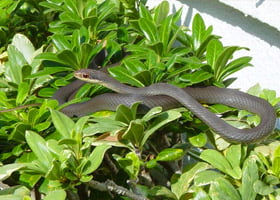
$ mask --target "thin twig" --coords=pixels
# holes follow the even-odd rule
[[[96,189],[100,191],[109,191],[119,195],[128,197],[132,199],[133,200],[148,200],[148,198],[144,197],[145,196],[135,194],[127,189],[121,186],[119,186],[112,181],[111,180],[107,180],[107,181],[103,183],[94,180],[90,180],[92,181],[88,182],[89,187]]]
[[[34,103],[32,104],[24,105],[13,108],[8,109],[0,110],[0,113],[10,112],[13,111],[26,108],[31,107],[37,106],[41,106],[43,104],[38,103]]]

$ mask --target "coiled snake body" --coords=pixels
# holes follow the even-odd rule
[[[175,108],[183,105],[206,124],[213,130],[227,140],[231,142],[248,143],[260,141],[269,135],[275,127],[276,117],[275,110],[267,101],[233,89],[220,88],[212,86],[203,88],[193,88],[189,87],[185,88],[181,88],[165,83],[159,83],[151,85],[147,87],[139,88],[132,87],[122,84],[111,77],[108,74],[98,70],[87,69],[83,69],[75,72],[75,77],[83,81],[78,80],[75,82],[58,91],[53,98],[57,99],[60,103],[66,102],[69,95],[78,88],[86,82],[97,83],[118,92],[119,93],[108,93],[97,96],[86,102],[69,105],[61,111],[70,116],[81,116],[93,112],[101,110],[115,110],[119,104],[124,104],[128,106],[138,101],[149,108],[157,106],[161,106],[165,109]],[[202,106],[199,102],[205,102],[211,104],[218,103],[234,107],[240,109],[244,109],[257,114],[261,117],[261,121],[258,126],[250,129],[239,129],[230,125]]]

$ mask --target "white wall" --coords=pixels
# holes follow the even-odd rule
[[[233,88],[239,88],[244,91],[257,83],[261,84],[261,87],[276,90],[279,97],[280,94],[280,83],[279,79],[280,75],[280,0],[197,0],[168,0],[173,7],[173,10],[177,10],[182,7],[184,11],[181,19],[182,23],[190,27],[191,21],[194,15],[198,12],[202,16],[207,26],[213,25],[214,33],[222,37],[222,41],[224,45],[236,45],[250,48],[250,51],[241,51],[235,55],[249,56],[253,57],[252,63],[254,67],[246,68],[234,74],[233,77],[239,77],[231,86]],[[152,7],[158,5],[162,0],[148,0],[147,6]]]

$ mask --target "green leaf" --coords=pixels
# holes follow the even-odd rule
[[[197,135],[190,137],[189,140],[192,145],[196,147],[204,147],[202,146],[206,145],[207,141],[207,136],[206,134],[202,132],[203,133],[200,133]]]
[[[258,171],[258,167],[256,161],[251,157],[249,157],[244,164],[243,171],[242,179],[242,183],[240,189],[240,193],[242,197],[242,199],[251,200],[255,200],[257,194],[254,189],[254,185],[259,178]]]
[[[146,7],[144,7],[146,6],[141,3],[139,7],[139,13],[140,17],[150,21],[153,21],[153,19],[150,12],[149,11]]]
[[[146,121],[146,122],[157,116],[157,113],[158,115],[161,111],[162,113],[162,107],[155,107],[151,109],[142,117],[142,120]]]
[[[129,125],[129,126],[125,132],[122,136],[122,138],[127,140],[133,144],[138,147],[142,147],[140,146],[144,133],[144,126],[140,123],[136,121],[131,121]]]
[[[276,176],[279,176],[280,174],[280,156],[276,156],[278,157],[274,157],[272,164],[272,168],[271,169]]]
[[[220,53],[220,54],[217,59],[214,66],[213,65],[214,73],[216,78],[220,77],[223,72],[226,68],[226,65],[230,59],[231,59],[233,54],[235,51],[240,49],[240,47],[235,46],[231,46],[226,48]]]
[[[142,140],[141,145],[142,146],[146,143],[147,139],[157,130],[168,123],[177,119],[180,117],[181,117],[181,113],[177,111],[173,110],[169,110],[169,111],[164,112],[158,115],[157,117],[148,128],[149,129],[145,131],[144,136]]]
[[[74,131],[75,129],[75,133],[81,136],[82,136],[82,133],[83,129],[89,118],[89,116],[85,116],[80,118],[79,119],[75,124],[73,128]]]
[[[70,50],[66,50],[68,49],[64,50],[60,52],[56,55],[59,60],[62,61],[64,62],[62,63],[67,63],[68,66],[70,66],[75,69],[80,69],[81,67],[78,62],[78,58],[77,58],[76,54],[75,54]]]
[[[152,196],[150,197],[155,197],[155,199],[157,199],[161,197],[166,200],[177,200],[176,196],[167,188],[163,186],[156,186],[152,187],[149,191],[149,197]]]
[[[12,45],[14,45],[19,52],[23,55],[26,61],[30,64],[31,64],[33,59],[33,55],[35,51],[33,44],[30,41],[25,35],[18,33],[13,37],[12,41]]]
[[[22,184],[23,182],[25,186],[30,187],[30,188],[35,187],[36,183],[38,183],[38,181],[43,177],[40,175],[35,175],[34,173],[30,173],[26,172],[23,171],[23,173],[22,171],[19,179]]]
[[[113,156],[115,160],[117,160],[118,163],[123,170],[129,175],[130,179],[134,179],[133,180],[137,179],[140,168],[140,160],[136,153],[134,152],[129,152],[123,159],[121,156],[114,154]]]
[[[55,73],[59,72],[68,71],[70,70],[69,67],[61,67],[55,66],[57,67],[46,67],[42,70],[36,73],[32,74],[29,76],[27,77],[30,78],[34,78],[41,77],[45,75],[55,74]]]
[[[59,34],[54,34],[52,37],[53,44],[54,44],[58,51],[61,51],[67,49],[69,50],[72,49],[72,45],[70,44],[69,40],[66,39],[68,38],[63,35]]]
[[[129,124],[131,120],[134,120],[133,117],[132,113],[129,107],[126,106],[122,104],[117,107],[116,112],[115,120],[118,121],[122,122],[126,124]]]
[[[23,81],[22,72],[22,65],[23,67],[27,63],[24,57],[15,46],[9,44],[7,52],[8,50],[9,61],[4,64],[5,66],[6,72],[5,70],[5,75],[9,80],[10,81],[18,85]]]
[[[263,195],[268,195],[272,193],[273,191],[274,193],[274,188],[273,190],[272,186],[268,185],[260,180],[257,180],[254,184],[254,189],[258,194]]]
[[[199,14],[196,14],[193,19],[192,26],[192,34],[194,41],[194,49],[198,49],[203,39],[205,30],[206,30],[204,22],[202,18]]]
[[[215,180],[221,177],[223,177],[223,174],[219,173],[215,171],[209,170],[204,170],[206,171],[202,171],[198,173],[197,174],[194,179],[194,184],[197,186],[203,186],[212,184]]]
[[[123,60],[123,63],[128,70],[134,74],[138,73],[142,71],[147,70],[146,66],[142,63],[144,62],[142,62],[136,58],[137,59],[133,58],[127,58]]]
[[[53,199],[58,200],[65,200],[66,198],[66,192],[63,190],[53,190],[55,191],[51,191],[48,193],[47,194],[44,199],[45,200],[55,200]]]
[[[26,131],[26,140],[29,146],[34,153],[38,159],[39,164],[40,162],[40,167],[46,172],[48,171],[52,164],[52,161],[54,158],[47,145],[46,141],[41,136],[36,133],[32,131]]]
[[[136,76],[133,76],[143,84],[146,86],[150,85],[151,83],[152,85],[152,72],[149,70],[144,70],[146,71],[142,71],[134,75]]]
[[[211,197],[212,200],[219,200],[223,199],[224,200],[241,200],[241,198],[238,192],[233,186],[230,182],[223,178],[218,178],[215,182],[211,184],[209,193]]]
[[[212,68],[213,69],[215,64],[218,57],[222,51],[223,50],[223,46],[221,42],[219,40],[215,39],[210,41],[206,48],[206,56],[207,64],[209,64]]]
[[[241,159],[242,157],[241,152],[242,154],[241,149],[241,145],[239,144],[237,145],[232,145],[228,148],[226,149],[225,154],[226,159],[227,159],[233,168],[239,168],[240,166]]]
[[[225,173],[229,173],[227,172],[232,169],[231,165],[230,164],[226,158],[219,152],[215,150],[211,149],[206,149],[208,150],[204,150],[199,157],[207,162],[208,162],[214,167]]]
[[[146,86],[134,77],[131,74],[130,76],[130,72],[124,68],[120,66],[118,67],[109,68],[109,71],[111,75],[123,83],[127,83],[133,86],[139,87],[143,87]]]
[[[168,50],[169,41],[171,38],[170,39],[170,34],[172,30],[172,24],[173,20],[172,16],[167,16],[169,17],[165,18],[159,29],[159,38],[163,45],[163,50],[166,52],[162,55],[165,55],[169,49]]]
[[[251,57],[246,56],[242,57],[235,59],[226,65],[224,70],[221,74],[220,76],[222,80],[223,79],[228,76],[234,73],[235,72],[240,70],[244,68],[244,67],[251,66],[250,62],[252,59],[252,57]]]
[[[163,150],[157,155],[156,160],[159,161],[174,161],[180,159],[184,155],[184,151],[181,149],[179,149],[167,148]]]
[[[189,188],[191,183],[196,175],[196,174],[209,168],[209,166],[207,163],[199,162],[193,166],[193,167],[182,174],[177,181],[172,183],[171,187],[171,191],[175,194],[178,199],[180,199],[181,196],[188,192],[189,192]]]
[[[111,146],[107,144],[104,144],[97,146],[89,156],[88,159],[88,163],[89,163],[83,171],[83,174],[86,175],[91,173],[95,171],[100,165],[102,163],[105,152],[110,148],[111,148]]]
[[[199,47],[196,51],[196,56],[201,59],[204,59],[204,52],[205,52],[208,45],[213,39],[217,39],[218,37],[214,35],[209,35],[207,38],[202,41]]]
[[[51,115],[54,125],[59,133],[65,138],[71,138],[71,134],[73,130],[74,124],[74,123],[69,117],[62,113],[56,110],[51,109]]]
[[[16,100],[16,104],[18,105],[22,104],[28,95],[29,91],[29,84],[25,82],[21,82],[18,87],[18,92]]]
[[[22,167],[23,169],[26,165],[23,163],[15,163],[11,164],[7,164],[2,166],[0,166],[0,180],[2,181],[6,179],[11,176],[12,173],[21,169]]]
[[[52,180],[59,180],[61,177],[61,163],[57,160],[53,160],[51,167],[50,167],[45,176],[47,179]]]
[[[153,21],[149,20],[145,18],[140,18],[138,22],[141,29],[141,30],[145,36],[147,40],[151,43],[155,43],[159,41],[158,31],[157,30],[156,26]]]
[[[154,15],[154,21],[155,21],[157,25],[162,24],[162,21],[166,19],[168,17],[169,11],[169,3],[166,1],[161,2],[157,7],[156,7]]]
[[[180,75],[180,80],[184,81],[189,82],[192,84],[194,84],[202,82],[209,79],[213,77],[213,74],[210,73],[205,71],[199,70],[201,71],[196,71],[192,73],[182,75],[181,77]]]

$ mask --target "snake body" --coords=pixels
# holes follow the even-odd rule
[[[203,88],[194,88],[188,87],[183,89],[166,83],[159,83],[151,85],[147,87],[139,88],[132,87],[122,84],[108,75],[108,74],[98,70],[87,69],[83,69],[75,72],[74,76],[80,79],[73,83],[74,86],[83,85],[83,81],[100,84],[113,90],[119,93],[108,93],[97,96],[86,102],[70,105],[65,108],[61,111],[70,116],[81,116],[93,112],[101,110],[115,110],[120,103],[129,106],[140,100],[145,107],[151,108],[155,106],[161,106],[165,109],[173,108],[181,106],[185,106],[187,108],[213,130],[229,142],[248,143],[257,142],[265,138],[271,133],[275,126],[276,118],[276,114],[274,109],[267,101],[233,89],[220,88],[212,86]],[[234,107],[240,109],[244,109],[254,113],[260,116],[261,121],[256,127],[249,129],[239,129],[230,125],[202,106],[199,102],[205,102],[211,104],[218,103]],[[61,103],[67,101],[66,94],[62,94],[58,92],[54,96]],[[67,86],[72,90],[76,90],[71,84]],[[66,90],[66,92],[73,93],[69,90]]]

